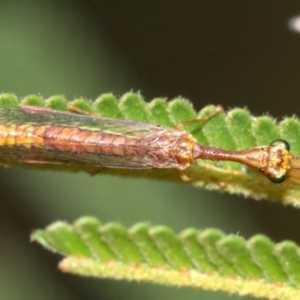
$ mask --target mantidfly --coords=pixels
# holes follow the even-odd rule
[[[140,169],[163,168],[171,168],[183,170],[190,166],[195,160],[200,159],[219,161],[232,161],[240,163],[262,172],[273,182],[283,182],[287,176],[291,178],[300,183],[300,177],[296,171],[300,166],[300,159],[289,153],[289,145],[286,141],[279,139],[274,141],[268,146],[259,146],[240,151],[230,151],[219,148],[206,146],[198,144],[193,136],[187,131],[182,128],[192,123],[205,121],[220,111],[220,107],[207,118],[185,122],[178,125],[173,129],[140,122],[106,118],[90,115],[71,105],[69,109],[77,113],[55,111],[47,108],[31,106],[0,107],[0,160],[4,165],[13,162],[28,164],[50,164],[91,165],[96,167]]]

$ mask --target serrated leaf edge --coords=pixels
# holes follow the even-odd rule
[[[165,226],[166,232],[161,236],[161,226],[149,227],[147,235],[153,243],[148,251],[153,251],[154,247],[159,250],[161,255],[166,258],[166,262],[161,265],[152,266],[144,255],[145,251],[137,239],[132,237],[132,231],[139,227],[139,223],[128,229],[118,224],[111,223],[99,226],[99,239],[116,255],[116,259],[110,259],[102,262],[101,257],[72,256],[72,251],[60,264],[60,269],[65,272],[86,276],[106,278],[132,280],[152,282],[169,285],[198,287],[211,290],[220,290],[241,295],[252,295],[256,297],[264,297],[268,299],[288,300],[300,297],[299,284],[286,267],[289,262],[276,248],[295,247],[295,244],[288,241],[277,244],[272,244],[272,260],[281,267],[280,272],[284,273],[287,281],[270,282],[270,272],[274,272],[271,264],[267,265],[268,273],[263,269],[265,265],[257,264],[257,256],[253,256],[253,247],[257,250],[264,252],[264,244],[270,246],[268,238],[261,235],[255,236],[247,241],[238,236],[238,241],[244,240],[252,264],[261,271],[261,277],[249,277],[240,271],[239,265],[244,263],[243,259],[232,260],[235,254],[234,244],[229,254],[224,249],[224,245],[228,247],[228,240],[231,235],[223,235],[218,238],[215,243],[209,242],[209,247],[205,243],[215,236],[216,229],[209,229],[202,231],[198,231],[198,237],[199,247],[203,248],[208,259],[210,259],[209,252],[214,252],[224,259],[224,263],[229,264],[236,270],[236,275],[223,275],[222,270],[222,260],[215,260],[210,262],[217,268],[215,272],[203,272],[193,263],[200,260],[187,251],[182,234],[177,235]],[[32,239],[48,249],[59,252],[61,247],[53,243],[53,239],[49,239],[47,244],[47,228],[42,236],[39,229],[36,236],[33,232]],[[130,263],[122,262],[122,251],[128,251],[128,243],[140,251],[139,255],[134,254],[134,257],[142,257],[142,259],[136,259]],[[179,268],[174,267],[172,260],[181,260],[183,251],[190,263]],[[82,237],[82,241],[88,248],[87,231],[81,233],[76,224],[73,230]],[[91,217],[84,217],[74,223],[88,224],[97,220]],[[58,226],[49,225],[54,235],[53,228],[57,229],[57,234],[61,236],[64,224],[60,222]],[[101,231],[112,235],[110,239],[102,239]],[[116,233],[118,239],[117,244],[119,248],[112,246],[112,242],[116,237]],[[300,251],[298,246],[297,260],[296,265],[300,264]],[[159,247],[158,238],[164,243],[164,248]],[[178,246],[171,241],[175,238],[178,242]],[[118,234],[118,228],[121,228],[122,234]],[[70,225],[65,224],[69,231]],[[39,236],[44,237],[40,242]],[[68,243],[67,237],[64,243]],[[176,258],[177,252],[180,257]]]
[[[300,208],[300,186],[289,182],[278,184],[271,183],[264,175],[236,163],[224,162],[198,161],[182,173],[177,170],[169,169],[134,170],[105,168],[97,173],[150,178],[161,180],[167,180],[188,183],[201,187],[228,192],[234,194],[241,194],[247,197],[250,196],[256,199],[267,199],[293,205]],[[233,148],[232,150],[247,149],[250,145],[256,146],[263,142],[268,144],[277,138],[285,139],[290,143],[295,155],[300,155],[300,141],[299,137],[300,123],[296,117],[286,118],[278,124],[273,118],[267,116],[255,117],[250,115],[248,110],[240,108],[235,108],[225,113],[221,113],[206,122],[190,129],[199,143],[204,145]],[[157,125],[167,125],[172,121],[174,126],[179,122],[187,121],[196,117],[200,118],[208,114],[216,108],[212,104],[204,108],[197,114],[189,101],[181,97],[176,98],[168,102],[163,98],[156,98],[147,104],[139,93],[130,92],[121,96],[119,101],[113,94],[108,93],[100,95],[94,102],[81,98],[70,101],[76,106],[85,111],[104,117],[111,117],[110,110],[115,117],[129,117],[133,120],[148,122],[162,120],[163,124]],[[0,105],[34,105],[43,106],[53,109],[66,110],[68,101],[65,97],[58,95],[45,99],[37,95],[29,95],[21,99],[12,94],[1,93],[0,98]],[[239,126],[235,121],[238,117],[242,118],[242,124],[248,124],[243,132],[242,130],[243,140],[240,135]],[[160,114],[165,114],[164,118],[158,118],[152,115],[152,109],[160,105]],[[86,171],[92,173],[94,171],[79,165],[75,168],[70,169],[70,171]],[[68,170],[68,166],[61,165],[50,167],[56,170]],[[42,169],[48,166],[34,166]],[[219,131],[222,127],[221,138]]]

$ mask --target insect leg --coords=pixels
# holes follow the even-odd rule
[[[197,123],[204,123],[206,122],[221,112],[225,111],[224,110],[222,106],[218,105],[208,116],[198,119],[191,120],[185,121],[180,123],[175,126],[175,129],[180,130],[182,130],[185,126]]]
[[[71,112],[73,112],[79,114],[90,116],[99,116],[94,113],[86,111],[80,108],[73,104],[74,103],[69,102],[67,105],[67,109]]]

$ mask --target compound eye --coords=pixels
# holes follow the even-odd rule
[[[286,173],[283,173],[277,176],[270,176],[272,175],[268,176],[268,178],[269,180],[274,183],[281,183],[285,181],[286,177]]]
[[[290,146],[288,142],[282,139],[276,139],[278,140],[274,140],[270,145],[271,146],[278,146],[288,151],[290,151]]]

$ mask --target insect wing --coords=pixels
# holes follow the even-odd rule
[[[77,114],[66,112],[55,111],[50,109],[30,106],[22,106],[20,107],[15,107],[0,109],[0,123],[2,123],[2,115],[4,120],[15,122],[19,120],[23,123],[26,122],[31,122],[41,124],[60,125],[87,128],[94,130],[103,130],[110,133],[116,133],[119,135],[123,135],[137,137],[145,137],[155,131],[161,129],[161,126],[128,120],[115,119],[98,117],[99,116],[93,116]]]
[[[292,156],[291,161],[291,167],[289,171],[288,169],[287,176],[288,174],[288,179],[295,183],[300,184],[300,157]]]
[[[73,130],[84,131],[86,134],[99,132],[99,135],[113,137],[124,136],[131,139],[145,139],[149,136],[153,135],[156,131],[161,129],[161,127],[143,123],[131,121],[105,118],[54,111],[49,109],[29,106],[17,107],[0,108],[0,124],[22,126],[28,124],[28,127],[33,126],[39,127],[43,126],[52,127],[68,128]],[[29,147],[24,140],[24,144],[13,147],[0,146],[0,156],[7,160],[15,160],[26,163],[45,163],[49,164],[53,163],[90,164],[101,166],[123,168],[150,168],[147,157],[135,154],[131,155],[110,155],[107,153],[98,153],[69,151],[56,149],[49,149],[38,147]],[[36,129],[33,134],[36,138],[45,139],[45,133]],[[62,144],[69,141],[57,139],[56,144]],[[126,144],[119,146],[126,147]],[[114,139],[111,137],[112,143]]]

